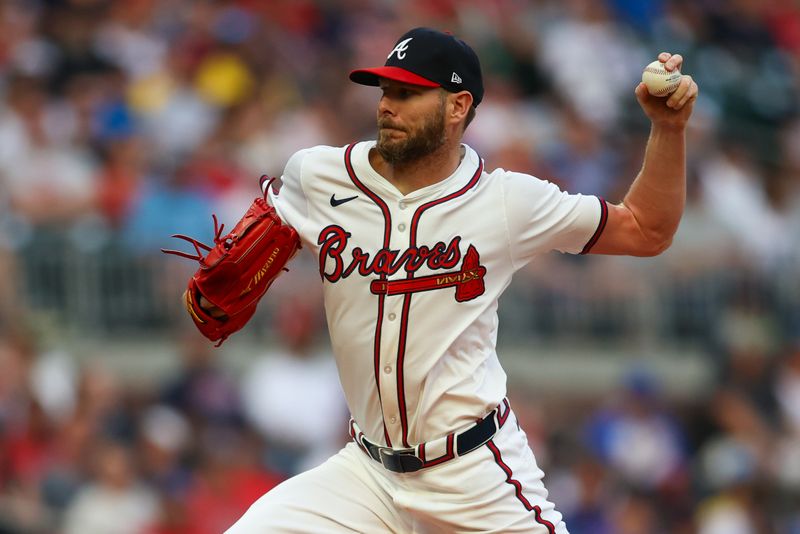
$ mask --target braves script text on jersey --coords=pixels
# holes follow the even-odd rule
[[[289,481],[258,501],[230,532],[301,532],[298,521],[311,521],[308,532],[457,532],[459,528],[501,532],[566,532],[559,514],[547,500],[541,474],[518,424],[506,424],[511,411],[506,396],[506,376],[496,356],[498,298],[509,284],[514,272],[537,255],[555,250],[570,253],[587,252],[602,232],[608,209],[598,197],[567,194],[549,183],[528,175],[502,170],[486,171],[476,151],[463,145],[463,160],[450,178],[404,195],[372,168],[367,157],[375,142],[362,142],[342,148],[316,147],[298,152],[288,161],[280,189],[272,188],[269,197],[282,219],[297,230],[306,248],[318,258],[330,335],[345,395],[352,415],[351,434],[356,440],[321,467]],[[394,473],[368,455],[364,442],[413,451],[423,468],[413,473]],[[488,414],[499,430],[476,450],[457,458],[456,439]],[[324,491],[327,486],[348,496],[347,502]],[[370,512],[351,511],[353,498]],[[448,503],[449,483],[458,498]]]

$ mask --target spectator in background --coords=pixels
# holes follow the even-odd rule
[[[24,531],[51,528],[56,525],[65,505],[74,495],[82,480],[82,448],[86,443],[86,434],[73,424],[75,405],[75,373],[68,355],[54,351],[44,351],[33,332],[22,328],[4,330],[0,338],[0,411],[0,486],[6,490],[0,508],[0,531]]]
[[[95,444],[94,461],[94,475],[90,483],[81,490],[66,510],[64,525],[64,534],[140,534],[155,518],[157,503],[156,494],[141,483],[131,450],[119,443],[102,441]]]
[[[551,481],[550,485],[552,498],[560,502],[565,518],[573,532],[578,533],[585,532],[595,534],[616,534],[613,526],[614,512],[609,505],[609,495],[614,493],[611,489],[609,469],[583,450],[569,458],[568,463],[561,468],[554,471],[550,477]]]
[[[555,181],[566,190],[595,195],[605,198],[623,198],[625,191],[620,187],[627,187],[619,183],[619,175],[629,175],[622,172],[618,153],[603,139],[601,130],[595,125],[585,120],[573,111],[567,110],[563,113],[564,123],[561,127],[563,140],[551,153],[548,158],[548,163]]]
[[[734,231],[713,216],[708,205],[704,200],[701,186],[696,176],[690,176],[687,186],[687,202],[681,222],[672,247],[662,255],[663,279],[670,280],[670,291],[664,296],[666,315],[663,326],[669,335],[688,340],[696,340],[709,347],[715,339],[715,328],[721,314],[725,295],[728,291],[732,281],[726,271],[741,261],[737,252],[737,237]]]
[[[163,32],[155,31],[152,25],[153,20],[162,20],[166,24],[172,22],[177,14],[169,11],[180,6],[167,6],[165,2],[139,2],[122,3],[114,2],[108,4],[104,15],[96,26],[94,46],[101,57],[123,71],[127,80],[135,81],[156,73],[162,69],[168,55],[169,44]],[[181,6],[188,7],[190,15],[193,6]]]
[[[720,384],[737,392],[746,398],[769,424],[773,424],[777,418],[777,406],[772,385],[775,368],[775,354],[779,332],[768,302],[768,294],[757,279],[741,278],[736,283],[725,307],[720,311],[717,323],[717,334],[720,351],[713,353],[719,357]]]
[[[70,223],[88,210],[91,205],[96,185],[93,180],[95,162],[86,147],[79,145],[72,145],[53,138],[54,113],[45,88],[45,80],[17,74],[8,80],[7,107],[2,112],[0,123],[0,182],[5,189],[12,211],[29,224],[57,226]]]
[[[657,379],[652,373],[639,369],[631,372],[625,379],[620,395],[598,411],[590,418],[586,430],[590,448],[600,459],[621,476],[625,483],[641,491],[668,494],[671,486],[686,478],[686,438],[678,422],[666,406],[659,394]]]
[[[751,534],[769,531],[769,518],[780,503],[769,499],[769,494],[762,491],[760,484],[768,468],[774,449],[775,435],[767,420],[748,396],[730,387],[723,385],[713,395],[707,405],[707,414],[712,435],[706,438],[697,454],[698,462],[697,476],[703,497],[697,508],[697,524],[699,531],[704,534],[732,533]]]
[[[630,90],[630,81],[635,79],[641,73],[627,70],[646,63],[639,47],[633,45],[633,36],[622,27],[615,25],[605,2],[590,0],[572,0],[563,4],[564,9],[556,13],[556,18],[544,26],[541,37],[541,57],[545,68],[553,80],[555,88],[583,118],[602,130],[607,130],[620,119],[621,96]],[[607,61],[597,62],[596,57],[604,57]]]
[[[164,163],[167,167],[160,172],[149,176],[131,209],[130,215],[122,229],[123,242],[130,251],[140,255],[153,255],[162,247],[171,248],[170,235],[176,233],[190,235],[206,243],[213,242],[213,226],[209,221],[196,216],[199,213],[212,213],[214,209],[211,199],[194,180],[196,176],[186,160],[177,159],[174,166]]]
[[[158,494],[159,502],[157,515],[153,522],[143,534],[199,534],[193,530],[192,519],[188,510],[187,497],[196,475],[190,457],[194,454],[192,441],[194,437],[191,427],[181,411],[159,404],[146,407],[140,421],[140,440],[138,444],[138,456],[141,460],[143,477]]]
[[[666,522],[662,515],[663,506],[645,493],[632,492],[617,500],[612,508],[613,525],[611,531],[615,534],[674,534],[679,530]]]
[[[163,403],[181,412],[187,417],[195,432],[200,432],[207,426],[218,424],[234,426],[240,425],[242,420],[240,403],[235,381],[228,371],[222,367],[212,347],[194,331],[184,332],[178,343],[182,367],[162,385],[160,398]]]
[[[0,375],[0,484],[4,489],[4,500],[0,502],[0,531],[14,532],[29,529],[45,529],[51,527],[54,519],[42,501],[40,484],[53,454],[55,433],[54,426],[33,394],[31,374],[37,355],[34,340],[26,332],[6,332],[0,339],[0,367],[3,371]]]
[[[737,236],[740,252],[746,259],[747,263],[761,269],[771,269],[789,255],[793,236],[782,230],[785,226],[784,214],[771,203],[766,190],[764,172],[754,159],[750,149],[742,146],[729,146],[724,149],[707,155],[699,169],[699,176],[704,201],[708,206],[711,214],[733,234]]]
[[[132,109],[140,120],[143,135],[151,141],[150,148],[153,156],[158,160],[185,156],[195,150],[213,130],[219,119],[220,109],[203,99],[194,83],[194,78],[201,49],[194,49],[193,43],[185,42],[169,48],[168,56],[161,69],[148,75],[132,80],[129,86],[128,98]]]
[[[268,464],[289,476],[308,470],[325,461],[346,443],[347,412],[332,353],[326,345],[320,346],[322,327],[319,309],[301,295],[282,300],[277,310],[277,332],[279,346],[252,362],[245,372],[241,387],[244,411],[248,421],[263,437],[267,444]]]
[[[140,431],[137,452],[141,462],[144,479],[166,499],[178,499],[184,496],[191,483],[192,475],[188,459],[192,451],[191,440],[193,436],[191,427],[183,412],[167,406],[158,404],[147,406],[140,419]]]
[[[97,438],[132,444],[137,432],[135,416],[128,402],[129,393],[121,376],[100,361],[95,361],[90,365],[83,367],[79,378],[77,394],[77,401],[74,413],[74,424],[85,426],[90,435]]]
[[[97,191],[95,199],[97,208],[111,229],[118,231],[128,224],[145,186],[145,149],[143,139],[134,135],[111,138],[104,143],[101,152],[102,163],[97,176]]]
[[[257,498],[283,481],[284,477],[279,473],[264,467],[260,456],[264,445],[257,435],[249,430],[223,425],[213,425],[199,433],[198,463],[193,482],[186,494],[186,510],[188,517],[189,531],[193,534],[217,534],[226,531],[250,506]]]

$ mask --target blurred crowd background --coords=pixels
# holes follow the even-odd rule
[[[327,343],[313,258],[301,256],[268,294],[251,326],[217,350],[199,337],[180,308],[179,295],[194,265],[159,252],[176,232],[211,241],[211,212],[232,225],[257,193],[260,174],[278,175],[291,152],[318,144],[338,145],[373,137],[377,91],[348,82],[352,68],[381,65],[399,35],[419,24],[451,31],[471,43],[481,56],[487,94],[465,136],[489,166],[525,171],[576,191],[619,201],[640,166],[649,127],[632,93],[643,68],[662,50],[685,55],[685,68],[702,87],[689,134],[689,205],[671,250],[656,259],[549,256],[522,270],[501,305],[501,358],[511,368],[510,399],[527,431],[551,492],[574,534],[700,533],[705,534],[800,533],[800,11],[797,0],[0,0],[0,533],[133,534],[207,534],[223,532],[259,495],[288,476],[314,465],[346,443],[346,413]],[[562,371],[571,365],[578,374],[562,381],[542,380],[544,369]]]

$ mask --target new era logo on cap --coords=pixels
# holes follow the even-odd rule
[[[427,28],[415,28],[403,35],[388,55],[384,66],[380,67],[354,70],[350,74],[350,79],[356,83],[378,87],[381,78],[428,87],[441,87],[450,92],[468,91],[472,94],[474,107],[479,104],[483,96],[482,74],[478,57],[469,45],[452,35]]]

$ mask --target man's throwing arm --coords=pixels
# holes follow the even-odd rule
[[[698,94],[698,85],[689,75],[683,75],[677,89],[667,97],[650,96],[643,82],[638,85],[635,92],[638,101],[645,113],[651,121],[651,130],[641,171],[633,182],[622,203],[618,205],[609,204],[608,221],[602,234],[590,252],[597,254],[616,254],[638,256],[653,256],[661,253],[670,245],[681,218],[685,202],[686,176],[686,128]],[[680,55],[665,53],[660,53],[659,58],[670,72],[681,67],[683,59]]]

